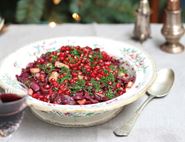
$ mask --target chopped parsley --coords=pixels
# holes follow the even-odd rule
[[[127,73],[127,69],[126,71],[123,67],[119,67],[118,71],[119,69],[119,73]]]
[[[73,48],[70,52],[72,55],[80,57],[81,54],[80,53],[77,49]]]
[[[91,82],[96,91],[99,91],[101,87],[100,82],[96,81],[95,79],[91,79]]]
[[[83,67],[81,69],[83,73],[87,73],[86,69]]]
[[[69,74],[68,74],[63,77],[58,79],[58,81],[60,84],[64,81],[66,80],[70,80],[71,79],[71,75]]]
[[[91,86],[89,86],[84,90],[89,93],[90,96],[94,96],[92,95],[94,94],[92,90],[94,88]]]
[[[47,64],[39,64],[38,67],[43,71],[48,74],[50,74],[55,68],[53,64],[49,63]]]
[[[94,66],[93,62],[99,60],[103,58],[103,57],[100,51],[94,51],[92,55],[90,56],[89,57],[89,61],[91,62],[91,66]]]
[[[105,69],[103,70],[106,75],[107,73],[108,75],[109,71]]]
[[[92,55],[93,60],[94,59],[97,58],[98,59],[102,59],[103,57],[100,51],[95,51]]]
[[[58,79],[58,81],[60,84],[64,81],[66,80],[70,80],[72,77],[70,73],[70,70],[69,69],[65,67],[61,67],[60,73],[65,74],[65,76],[61,78]]]
[[[56,60],[57,62],[58,56],[57,55],[53,55],[52,58],[52,62],[53,64]]]
[[[110,99],[114,98],[114,95],[112,90],[110,88],[106,93],[105,95]]]
[[[108,76],[103,77],[100,79],[100,83],[101,82],[105,84],[107,84],[109,82],[114,82],[115,80],[115,78],[113,74],[111,73],[109,73]]]
[[[61,66],[60,73],[64,74],[62,73],[69,73],[70,72],[69,68],[68,68],[64,66],[62,68]]]
[[[94,58],[93,57],[89,57],[90,62],[93,63],[94,62]]]
[[[58,88],[56,87],[51,88],[54,90],[52,91],[58,91]]]
[[[68,57],[70,63],[75,63],[76,61],[74,58],[70,57]]]
[[[79,80],[74,84],[71,86],[71,90],[74,94],[75,93],[79,91],[83,90],[83,89],[85,86],[85,80],[81,79]]]
[[[113,71],[117,70],[115,69],[117,68],[113,65],[110,65],[109,68]]]

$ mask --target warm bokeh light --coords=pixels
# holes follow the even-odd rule
[[[53,0],[53,2],[56,6],[57,5],[63,0]]]
[[[78,22],[78,20],[79,22],[81,18],[79,14],[77,13],[73,13],[72,16],[73,19]]]
[[[56,27],[56,23],[53,21],[51,23],[50,21],[48,25],[50,25],[48,26],[52,28]]]

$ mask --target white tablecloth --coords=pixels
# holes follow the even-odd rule
[[[173,87],[169,94],[166,98],[154,100],[147,106],[139,118],[134,128],[129,137],[117,137],[113,135],[112,130],[117,127],[123,122],[126,121],[138,106],[146,97],[146,96],[131,104],[125,107],[123,111],[115,118],[108,122],[102,125],[86,128],[64,128],[51,125],[41,121],[34,116],[29,110],[26,111],[24,120],[20,127],[10,140],[10,142],[106,142],[104,141],[111,142],[185,142],[185,68],[185,53],[173,55],[163,52],[159,49],[159,45],[165,41],[160,32],[162,25],[152,25],[152,39],[147,40],[143,45],[134,41],[130,38],[132,34],[133,25],[126,25],[122,24],[118,25],[109,25],[89,24],[85,25],[77,24],[64,24],[62,25],[57,25],[54,29],[46,25],[10,25],[7,32],[0,36],[0,60],[7,56],[8,54],[29,43],[42,39],[63,36],[95,36],[104,37],[126,42],[145,49],[152,56],[156,63],[158,69],[165,68],[163,67],[172,68],[175,72],[175,82]],[[183,37],[181,41],[185,44],[185,37]]]

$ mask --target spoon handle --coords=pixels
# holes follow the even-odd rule
[[[134,126],[135,123],[140,114],[145,107],[154,97],[155,96],[150,95],[143,103],[135,112],[128,120],[127,122],[120,127],[116,128],[113,132],[116,136],[122,137],[124,136],[128,136],[130,132]]]

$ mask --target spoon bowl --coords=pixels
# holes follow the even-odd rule
[[[147,94],[152,95],[150,96],[158,97],[158,98],[166,96],[171,88],[173,84],[175,76],[173,70],[171,69],[163,69],[161,70],[157,73],[157,77],[155,81],[149,89],[148,88]]]

